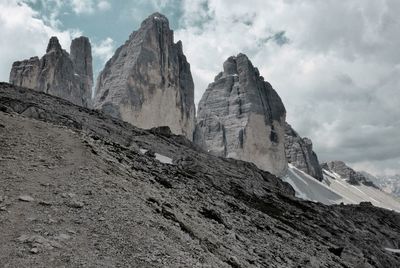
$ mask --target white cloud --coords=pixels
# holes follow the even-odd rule
[[[115,47],[115,42],[109,37],[99,42],[101,43],[94,43],[93,46],[93,52],[94,56],[96,56],[101,59],[103,63],[104,63],[111,58],[114,53]]]
[[[396,164],[400,158],[400,116],[398,109],[400,102],[398,91],[400,87],[400,55],[398,51],[400,44],[400,19],[397,15],[400,11],[400,1],[386,0],[352,0],[346,1],[326,0],[322,1],[306,0],[301,1],[281,0],[270,1],[260,0],[248,0],[245,5],[239,1],[217,0],[183,0],[182,7],[181,29],[176,30],[177,39],[183,40],[185,53],[191,65],[196,87],[196,103],[208,85],[222,68],[222,64],[227,57],[242,52],[247,54],[263,75],[276,89],[282,98],[288,112],[287,117],[289,122],[303,135],[311,137],[314,143],[314,147],[322,160],[340,159],[356,165],[360,163],[370,163],[375,169],[390,170],[396,169],[400,174],[400,167]],[[281,32],[291,41],[282,45],[271,37]]]
[[[74,12],[77,14],[90,14],[94,12],[94,1],[92,0],[71,0],[71,4]]]
[[[2,63],[0,66],[0,81],[8,81],[9,77],[9,73],[13,62],[19,60],[25,59],[34,56],[40,56],[44,54],[46,49],[47,43],[51,36],[57,36],[61,44],[64,48],[68,48],[72,37],[80,33],[77,30],[63,31],[45,24],[42,20],[38,18],[39,14],[27,5],[16,0],[0,1],[0,30],[2,37],[0,40],[0,62]]]
[[[97,10],[101,11],[105,11],[110,9],[111,8],[111,4],[106,0],[71,0],[71,4],[73,11],[77,14],[92,14]]]
[[[101,2],[100,0],[97,4],[98,9],[102,11],[109,10],[111,8],[111,4],[107,1],[103,0]]]

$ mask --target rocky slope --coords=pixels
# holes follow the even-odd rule
[[[49,42],[45,55],[40,59],[36,56],[26,60],[14,62],[10,74],[10,83],[19,86],[25,87],[66,99],[75,104],[86,107],[90,106],[93,81],[91,46],[88,38],[84,37],[80,37],[72,40],[70,51],[71,55],[64,51],[56,37],[52,37]]]
[[[0,83],[0,231],[0,263],[6,267],[399,267],[400,257],[396,251],[400,245],[400,214],[374,207],[368,204],[327,206],[298,199],[290,186],[269,173],[258,169],[253,164],[232,159],[219,158],[197,150],[195,146],[183,137],[172,135],[166,127],[145,131],[101,113],[74,105],[62,99],[27,89]]]
[[[348,166],[342,161],[330,161],[332,162],[323,163],[322,166],[325,170],[335,173],[339,175],[343,178],[347,180],[350,184],[354,185],[358,185],[362,184],[370,186],[376,187],[374,183],[363,175],[363,174],[354,170]]]
[[[324,180],[322,170],[316,154],[313,150],[313,146],[311,140],[307,138],[301,138],[298,134],[290,125],[286,123],[285,126],[285,151],[288,162],[292,164],[297,168],[301,170],[320,181]]]
[[[281,99],[272,87],[259,73],[258,69],[254,67],[245,54],[239,54],[238,56],[228,58],[223,65],[223,71],[215,77],[215,81],[208,86],[199,104],[197,116],[197,122],[194,137],[194,142],[205,150],[215,155],[243,160],[255,163],[260,168],[279,175],[285,171],[287,164],[284,145],[285,136],[285,121],[286,111]]]
[[[118,48],[114,55],[108,62],[99,76],[96,88],[95,107],[114,117],[119,118],[136,126],[144,128],[150,128],[160,126],[169,126],[173,133],[185,135],[188,139],[192,140],[195,119],[194,88],[190,67],[183,53],[181,41],[174,43],[173,31],[169,27],[168,18],[156,12],[142,22],[140,29],[134,31],[124,45]]]
[[[383,248],[398,248],[400,221],[398,214],[368,206],[325,206],[295,199],[291,188],[273,176],[248,163],[215,157],[196,151],[189,142],[162,129],[144,131],[98,113],[73,106],[62,100],[23,89],[1,84],[0,96],[1,166],[1,200],[0,223],[3,234],[0,249],[0,262],[12,267],[37,265],[57,267],[95,266],[100,267],[121,266],[174,267],[178,266],[245,267],[355,267],[394,267],[400,263],[399,257]],[[173,159],[173,165],[160,162],[149,153],[142,154],[140,149],[146,149]]]

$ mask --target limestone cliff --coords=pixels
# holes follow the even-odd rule
[[[140,29],[132,33],[123,46],[119,47],[111,59],[107,62],[105,67],[98,77],[94,107],[141,128],[150,128],[160,126],[168,126],[174,134],[184,134],[188,139],[192,140],[195,120],[194,87],[190,67],[182,50],[182,42],[174,43],[173,32],[169,27],[168,18],[156,12],[142,22]]]
[[[71,46],[71,56],[62,48],[57,38],[53,36],[50,40],[46,50],[46,54],[40,59],[36,56],[26,60],[14,62],[10,74],[10,83],[16,85],[26,87],[38,91],[47,93],[59,97],[63,98],[75,104],[88,107],[91,99],[91,92],[93,81],[92,61],[91,50],[89,40],[85,37],[81,37],[73,40]]]
[[[209,85],[199,104],[197,122],[194,137],[194,142],[214,155],[239,159],[255,163],[260,168],[271,172],[277,175],[281,175],[287,167],[284,144],[285,136],[285,119],[286,113],[285,108],[279,96],[269,83],[260,75],[258,69],[254,67],[246,55],[240,54],[236,57],[229,57],[223,66],[224,71],[217,75],[214,82]]]
[[[74,65],[74,73],[78,78],[80,88],[85,100],[91,100],[91,97],[93,85],[93,75],[92,58],[91,45],[87,37],[83,36],[72,40],[70,48],[70,57]],[[91,106],[89,102],[87,106]]]
[[[300,137],[298,133],[288,124],[286,122],[285,127],[285,151],[288,162],[292,164],[299,169],[310,175],[315,178],[322,182],[323,176],[322,169],[319,163],[318,158],[316,154],[313,150],[312,140],[305,138]]]

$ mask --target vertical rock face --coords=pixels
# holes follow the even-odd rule
[[[33,89],[36,89],[38,81],[38,77],[40,72],[40,65],[41,67],[40,61],[38,57],[33,57],[27,60],[19,61],[14,62],[11,69],[9,82],[12,84]]]
[[[91,50],[89,40],[83,36],[72,41],[71,49],[72,57],[62,48],[57,38],[53,36],[50,40],[46,50],[46,54],[40,59],[37,57],[33,57],[28,60],[14,62],[10,74],[10,83],[16,85],[26,87],[38,91],[44,92],[70,101],[75,104],[87,107],[89,106],[91,95],[91,90],[93,83],[93,78]]]
[[[279,96],[269,83],[260,75],[258,69],[254,67],[246,55],[240,54],[236,57],[229,57],[223,66],[224,71],[217,75],[214,82],[209,85],[199,104],[197,122],[194,137],[194,142],[214,155],[239,159],[255,163],[260,168],[280,176],[285,171],[287,164],[284,145],[285,133],[284,127],[286,112],[283,104]]]
[[[288,124],[286,122],[285,127],[285,151],[288,162],[292,164],[299,169],[310,175],[315,178],[322,182],[323,176],[322,169],[319,163],[318,158],[313,149],[312,141],[309,139],[300,137],[296,131]]]
[[[150,128],[160,126],[168,126],[173,133],[185,135],[188,139],[192,140],[195,120],[194,87],[189,63],[183,53],[181,41],[174,43],[173,32],[169,27],[168,18],[156,12],[142,22],[140,29],[132,33],[129,39],[125,44],[118,48],[114,55],[107,63],[104,69],[99,75],[96,87],[96,94],[94,107],[141,128]]]
[[[75,76],[78,76],[79,84],[83,97],[84,95],[84,100],[91,100],[91,96],[93,85],[93,75],[92,58],[91,45],[89,39],[86,37],[82,36],[73,40],[72,40],[70,48],[70,57],[74,65],[74,70]],[[91,106],[89,102],[84,106]]]

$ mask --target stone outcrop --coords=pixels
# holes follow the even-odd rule
[[[362,184],[373,187],[378,188],[378,187],[361,173],[354,170],[348,166],[342,161],[330,161],[332,162],[327,162],[322,164],[322,168],[328,171],[336,173],[353,185],[358,185]]]
[[[156,12],[142,22],[140,29],[132,33],[123,46],[119,47],[111,59],[107,62],[105,67],[98,77],[94,107],[114,117],[119,118],[136,126],[147,129],[160,126],[168,126],[174,134],[182,134],[192,141],[195,120],[194,87],[190,67],[182,50],[182,45],[181,41],[174,43],[173,32],[169,27],[168,18]]]
[[[313,150],[312,142],[309,138],[303,137],[305,138],[300,137],[298,133],[288,124],[286,122],[285,127],[285,149],[286,157],[289,163],[293,164],[294,166],[320,181],[323,181],[323,176],[322,169],[319,163],[318,158],[316,154]]]
[[[72,41],[71,46],[71,55],[62,48],[58,41],[57,37],[51,37],[44,56],[40,60],[37,56],[26,60],[14,62],[10,74],[10,83],[60,97],[80,106],[88,107],[90,104],[93,81],[91,46],[88,38],[84,37],[80,37]]]
[[[285,136],[285,122],[286,110],[279,96],[269,83],[260,75],[258,69],[254,67],[246,55],[240,54],[236,57],[231,57],[226,60],[223,66],[223,71],[216,76],[214,82],[209,85],[199,104],[197,122],[194,137],[194,142],[204,149],[214,155],[243,160],[255,163],[258,167],[277,175],[283,174],[287,166],[284,144]]]

